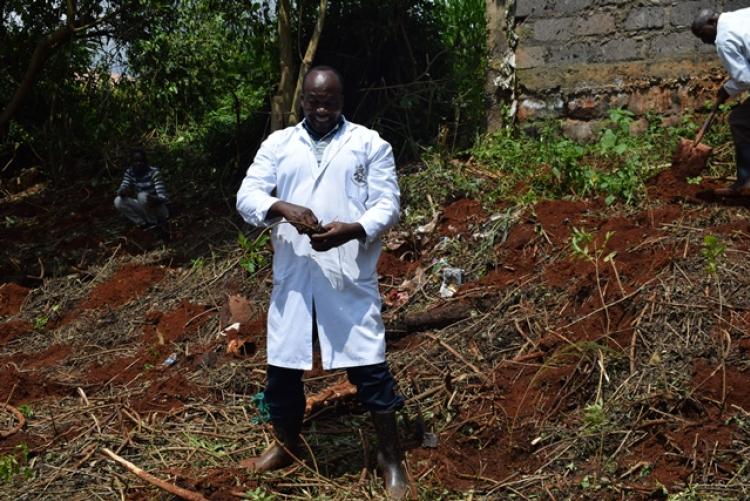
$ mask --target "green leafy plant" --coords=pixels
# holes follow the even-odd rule
[[[245,491],[244,498],[254,501],[272,501],[277,498],[274,494],[270,493],[261,487],[257,487],[250,490]]]
[[[199,257],[191,260],[191,270],[194,271],[199,271],[203,269],[205,265],[205,260],[203,257]]]
[[[13,454],[7,454],[0,456],[0,483],[10,483],[18,474],[22,474],[25,479],[28,479],[32,477],[33,473],[30,467],[25,466],[28,462],[29,451],[28,447],[24,442],[16,446],[20,460]]]
[[[20,412],[26,419],[30,418],[34,416],[34,411],[32,407],[30,405],[26,404],[22,404],[18,406],[19,413]]]
[[[239,263],[241,267],[251,274],[252,274],[267,265],[267,254],[265,250],[270,238],[266,232],[262,232],[255,240],[248,239],[243,233],[239,233],[237,241],[244,254]]]
[[[590,259],[590,253],[589,246],[593,240],[593,235],[584,229],[576,228],[574,226],[571,238],[571,246],[575,255],[581,258]]]
[[[584,421],[586,426],[594,430],[600,430],[607,422],[607,417],[601,400],[597,400],[595,403],[587,405],[584,409]]]
[[[46,326],[49,320],[50,319],[46,316],[42,315],[43,316],[39,316],[34,319],[33,324],[34,330],[38,331],[42,331]]]
[[[706,260],[706,269],[711,274],[717,274],[719,261],[725,257],[726,246],[716,235],[705,235],[703,241],[703,246],[701,250],[701,254]]]

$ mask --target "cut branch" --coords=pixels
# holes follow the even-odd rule
[[[199,493],[176,486],[156,477],[116,454],[108,448],[103,448],[103,453],[143,480],[148,482],[164,490],[189,501],[209,501]]]
[[[10,429],[6,431],[0,431],[0,438],[6,438],[14,434],[22,429],[26,422],[24,415],[17,409],[8,404],[0,404],[4,408],[12,414],[14,415],[17,424]]]

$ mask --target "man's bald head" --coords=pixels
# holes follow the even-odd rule
[[[343,81],[339,72],[331,66],[320,65],[322,66],[316,66],[310,69],[305,75],[303,82],[302,92],[304,93],[311,86],[316,85],[316,81],[322,83],[322,81],[329,82],[335,86],[337,86],[339,92],[343,94]]]
[[[717,27],[719,15],[717,12],[711,9],[702,9],[695,17],[692,23],[691,29],[694,35],[701,39],[704,43],[711,44],[715,43],[717,32]]]

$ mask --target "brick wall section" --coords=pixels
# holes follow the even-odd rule
[[[650,111],[677,116],[685,109],[699,106],[714,95],[716,86],[725,77],[713,46],[702,44],[690,31],[690,22],[701,8],[713,8],[719,11],[750,7],[750,0],[515,0],[515,4],[509,1],[488,0],[488,5],[504,5],[514,27],[516,41],[513,50],[515,54],[517,118],[521,121],[531,121],[551,117],[568,118],[567,130],[577,137],[587,130],[596,130],[589,124],[580,124],[580,130],[576,130],[576,123],[596,120],[606,116],[607,109],[614,106],[623,106],[640,115]]]

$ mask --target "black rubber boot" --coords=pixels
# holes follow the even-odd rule
[[[245,460],[240,463],[241,467],[250,469],[259,473],[281,469],[291,465],[295,459],[300,457],[301,447],[300,433],[302,424],[302,417],[290,419],[273,421],[273,426],[276,439],[272,445],[259,456]]]
[[[371,414],[378,440],[378,452],[377,456],[378,466],[384,475],[386,495],[390,499],[398,500],[407,499],[411,492],[411,488],[404,464],[398,433],[395,411],[372,411]]]

